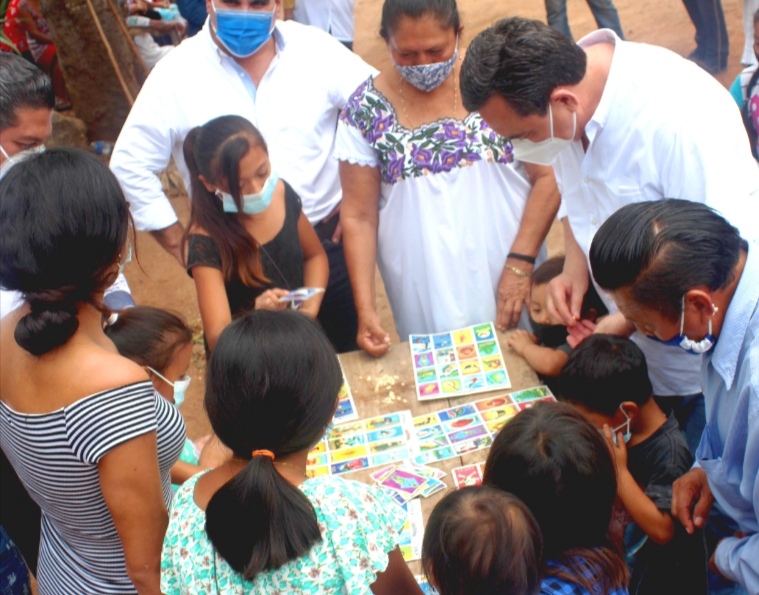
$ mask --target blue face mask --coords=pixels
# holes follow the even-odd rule
[[[695,341],[687,337],[683,332],[684,326],[685,305],[683,296],[680,326],[680,333],[668,340],[663,340],[651,335],[646,336],[656,342],[670,346],[677,346],[694,355],[701,355],[711,350],[714,346],[716,340],[712,333],[712,323],[711,318],[708,323],[707,335],[701,341]],[[713,305],[713,313],[717,312],[717,307]]]
[[[263,187],[260,193],[242,195],[242,212],[245,214],[250,214],[254,215],[262,212],[268,208],[271,203],[276,186],[279,179],[278,174],[272,170]],[[239,211],[232,195],[217,189],[216,194],[222,201],[224,213],[238,213]]]
[[[237,10],[217,9],[211,1],[212,8],[216,18],[216,26],[214,30],[215,35],[231,55],[240,58],[246,58],[256,53],[270,38],[274,27],[275,19],[275,11]]]

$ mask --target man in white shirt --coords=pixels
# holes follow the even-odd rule
[[[218,116],[233,114],[247,118],[259,129],[267,142],[271,161],[280,176],[292,185],[302,200],[303,210],[322,240],[330,260],[330,279],[319,318],[338,350],[355,349],[356,324],[355,311],[340,240],[339,213],[341,195],[337,163],[332,156],[338,113],[354,90],[375,71],[329,35],[317,29],[290,21],[280,22],[258,39],[247,30],[257,15],[276,13],[281,0],[206,0],[209,17],[204,28],[195,36],[183,42],[154,68],[143,87],[122,130],[111,157],[111,167],[125,190],[137,228],[151,233],[163,247],[184,265],[181,243],[184,230],[157,178],[173,158],[188,188],[189,176],[181,148],[189,130]],[[216,16],[223,14],[221,31]],[[227,29],[224,24],[232,22],[238,26]]]
[[[680,198],[705,203],[720,211],[748,240],[759,236],[759,175],[739,113],[726,90],[698,66],[663,48],[621,40],[609,30],[598,30],[576,44],[537,21],[511,17],[478,34],[468,50],[461,72],[462,100],[468,109],[477,111],[499,133],[512,139],[516,159],[553,165],[563,202],[559,214],[564,226],[566,257],[564,272],[550,284],[549,308],[556,319],[578,328],[581,302],[589,284],[588,254],[594,234],[611,214],[628,203],[669,198]],[[705,423],[699,375],[701,358],[634,333],[633,337],[646,355],[655,394],[660,397],[699,397],[693,426],[685,428],[693,451]],[[635,329],[619,314],[607,317],[595,331],[629,334]],[[608,294],[600,292],[612,313],[617,310]]]

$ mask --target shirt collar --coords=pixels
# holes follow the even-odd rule
[[[610,68],[608,77],[599,103],[592,117],[586,126],[585,133],[590,143],[595,136],[605,125],[610,113],[611,107],[614,101],[615,90],[615,64],[617,60],[618,51],[624,42],[611,29],[600,29],[589,34],[577,42],[578,46],[584,49],[596,44],[611,42],[615,47]]]
[[[722,377],[728,390],[732,387],[738,363],[738,354],[759,301],[759,295],[756,290],[759,285],[759,242],[749,242],[749,249],[743,272],[727,310],[723,324],[714,349],[707,357],[707,361]]]

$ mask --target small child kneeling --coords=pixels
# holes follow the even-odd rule
[[[629,339],[611,335],[595,334],[585,339],[571,354],[559,378],[558,395],[581,413],[605,435],[614,456],[618,482],[618,498],[626,512],[622,521],[627,562],[631,572],[629,593],[641,595],[683,593],[697,595],[705,592],[706,585],[704,545],[702,535],[689,536],[671,517],[672,483],[691,468],[693,460],[685,440],[673,415],[666,416],[652,397],[652,389],[643,352]]]
[[[536,520],[526,505],[514,495],[495,488],[484,487],[466,487],[448,494],[434,508],[429,518],[424,537],[422,555],[423,568],[429,581],[441,595],[502,595],[506,594],[535,595],[541,590],[542,536]]]

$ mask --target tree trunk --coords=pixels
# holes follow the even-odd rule
[[[76,115],[85,122],[91,139],[115,141],[145,78],[147,73],[130,37],[120,14],[111,0],[40,0],[40,5],[56,43],[58,57]]]

